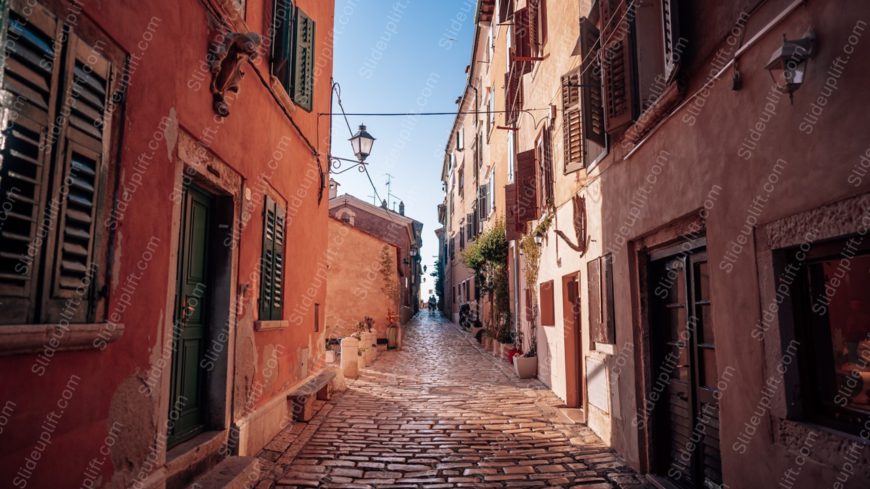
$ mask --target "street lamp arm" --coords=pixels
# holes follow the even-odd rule
[[[365,172],[367,163],[352,159],[330,156],[330,163],[329,174],[341,174],[356,168],[360,173]],[[351,164],[346,168],[342,169],[346,162]]]

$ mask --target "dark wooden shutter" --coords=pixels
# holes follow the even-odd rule
[[[613,258],[610,253],[603,258],[604,277],[603,284],[604,302],[603,307],[604,329],[604,336],[603,343],[611,344],[615,344],[615,301],[613,283]]]
[[[505,217],[506,239],[509,241],[519,239],[523,232],[519,221],[516,190],[516,184],[512,183],[504,186],[505,198]]]
[[[543,47],[547,41],[547,27],[546,4],[546,0],[529,0],[528,8],[530,52],[532,56],[540,56],[543,52]]]
[[[604,319],[603,316],[601,298],[601,261],[597,258],[587,262],[588,311],[591,337],[593,342],[603,342],[605,337],[603,330]]]
[[[522,71],[518,66],[513,65],[505,76],[505,94],[506,98],[505,103],[505,113],[506,124],[510,126],[515,125],[521,108],[523,104]]]
[[[611,132],[624,126],[632,121],[633,116],[632,97],[633,83],[630,36],[630,16],[626,15],[625,4],[616,0],[600,0],[599,5],[602,23],[606,26],[602,31],[602,40],[601,57],[604,98],[605,130]]]
[[[263,234],[263,245],[261,259],[261,278],[259,320],[280,320],[283,316],[284,282],[285,266],[286,228],[286,210],[268,195],[265,196]]]
[[[497,22],[502,23],[507,22],[512,17],[513,13],[513,4],[514,0],[501,0],[499,4],[499,8]]]
[[[315,41],[315,22],[306,15],[302,10],[296,8],[295,34],[294,72],[292,94],[294,102],[308,111],[312,110],[313,96],[314,74],[313,70]]]
[[[277,206],[275,201],[266,194],[263,215],[263,236],[261,260],[259,320],[270,320],[273,301],[275,296],[274,285],[275,272],[274,265],[274,256],[276,225],[276,212]]]
[[[466,235],[469,242],[473,241],[475,235],[474,228],[475,216],[473,212],[466,215]]]
[[[540,189],[539,212],[543,212],[543,209],[548,208],[553,202],[553,183],[551,136],[549,127],[545,126],[542,130],[541,136],[542,150],[540,165],[540,174],[541,178],[540,183]]]
[[[271,319],[276,320],[283,319],[284,282],[285,270],[286,226],[286,211],[284,207],[280,205],[276,205],[275,214],[274,246],[273,253],[273,271],[274,275],[273,286],[273,298],[271,306]]]
[[[478,208],[480,219],[482,221],[487,217],[488,207],[488,184],[478,186]]]
[[[96,308],[96,286],[99,279],[97,257],[102,256],[102,229],[98,225],[107,173],[107,163],[111,124],[107,110],[112,78],[112,63],[102,55],[101,49],[91,46],[69,32],[64,72],[63,109],[68,114],[57,145],[53,197],[48,201],[49,213],[56,213],[57,227],[53,242],[49,248],[54,250],[52,265],[46,268],[46,277],[50,279],[51,294],[44,304],[43,318],[47,321],[59,320],[61,316],[73,322],[86,322]],[[72,297],[80,301],[72,314],[67,303]]]
[[[585,204],[585,198],[578,195],[572,196],[573,214],[573,225],[577,242],[579,253],[585,253],[587,242],[587,226]]]
[[[532,56],[531,50],[530,25],[530,16],[528,8],[524,7],[514,12],[512,28],[513,58],[528,58]],[[511,65],[511,69],[519,69],[521,74],[529,73],[532,68],[532,63],[528,61],[515,61],[512,59]]]
[[[538,217],[538,198],[537,171],[536,167],[535,150],[529,150],[517,154],[516,193],[518,223],[523,224]]]
[[[7,37],[4,44],[3,87],[12,96],[9,116],[2,128],[3,137],[0,164],[0,201],[9,208],[0,224],[0,307],[4,313],[0,323],[29,323],[35,321],[37,272],[43,255],[41,246],[31,246],[43,222],[52,141],[47,139],[56,103],[56,83],[59,64],[55,58],[55,37],[57,26],[55,18],[37,5],[26,18],[13,10],[9,10]]]
[[[582,120],[580,106],[580,80],[579,69],[562,77],[563,136],[564,168],[566,174],[578,170],[583,167]]]
[[[607,255],[593,260],[587,263],[590,329],[593,342],[609,344],[615,344],[615,327],[613,281],[613,266],[612,255]]]
[[[583,115],[582,125],[583,129],[583,137],[603,147],[606,145],[606,137],[602,87],[600,51],[597,44],[599,40],[599,31],[591,21],[584,17],[581,21],[581,41],[582,67],[583,73],[581,82],[583,86],[581,104]]]
[[[677,50],[680,37],[679,20],[679,7],[678,0],[662,0],[662,15],[664,39],[664,59],[665,65],[664,76],[665,80],[670,80],[676,71],[679,63],[680,54]]]
[[[290,0],[274,0],[273,23],[274,35],[272,47],[271,69],[272,73],[280,82],[289,95],[293,84],[292,75],[292,62],[294,51],[293,25],[295,16],[294,8]]]
[[[541,326],[555,326],[554,294],[554,282],[551,280],[540,284],[540,310]]]

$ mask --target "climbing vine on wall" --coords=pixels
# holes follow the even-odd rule
[[[492,316],[495,324],[490,325],[491,329],[501,329],[509,323],[509,298],[507,272],[508,243],[506,238],[504,222],[500,220],[490,229],[482,233],[464,249],[461,256],[463,263],[475,272],[475,279],[482,284],[482,289],[487,292],[491,307]]]
[[[381,251],[380,257],[379,270],[382,277],[383,283],[381,290],[390,300],[391,306],[388,315],[393,314],[392,306],[398,303],[398,287],[397,282],[394,277],[395,271],[395,262],[388,247],[384,246]]]

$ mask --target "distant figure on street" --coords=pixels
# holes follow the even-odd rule
[[[428,307],[430,315],[432,315],[436,313],[437,300],[434,296],[430,296],[429,300],[428,301]]]

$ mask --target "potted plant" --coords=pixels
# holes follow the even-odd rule
[[[326,363],[335,363],[336,358],[340,351],[340,339],[330,337],[326,339],[325,343]]]
[[[537,364],[536,347],[533,345],[529,351],[521,355],[517,355],[513,357],[513,363],[515,371],[518,377],[522,379],[534,378],[537,374]]]
[[[480,333],[483,329],[481,321],[479,319],[475,319],[472,323],[471,330],[470,328],[470,332],[480,343]]]
[[[537,374],[536,335],[536,328],[532,327],[531,332],[531,339],[528,351],[524,354],[515,355],[512,360],[515,372],[520,379],[534,378]],[[517,340],[517,349],[522,348],[523,342],[523,335],[519,332]]]
[[[497,339],[498,341],[498,345],[496,355],[498,358],[502,358],[508,361],[507,355],[514,345],[514,336],[507,321],[503,321],[499,330]]]

